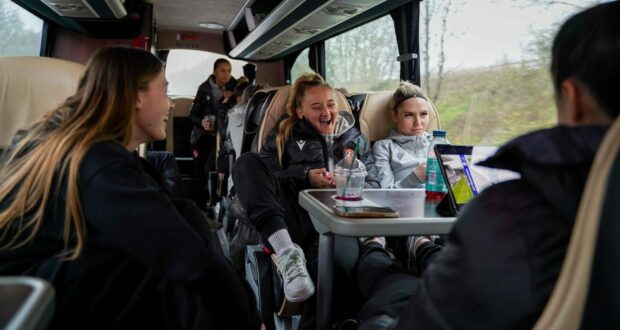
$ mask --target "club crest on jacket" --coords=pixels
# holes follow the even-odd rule
[[[296,142],[300,150],[301,151],[302,151],[304,146],[306,142],[306,140],[297,140]]]

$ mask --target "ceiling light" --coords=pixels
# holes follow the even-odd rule
[[[352,16],[357,14],[362,8],[356,6],[339,4],[334,4],[326,7],[321,10],[323,13],[334,16]]]
[[[225,26],[219,23],[209,22],[202,22],[198,24],[200,27],[212,30],[224,30]]]
[[[300,34],[313,35],[319,32],[320,30],[320,29],[315,27],[311,27],[297,26],[298,27],[294,27],[293,30],[294,32]]]

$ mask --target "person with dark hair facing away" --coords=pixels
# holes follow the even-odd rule
[[[419,278],[410,274],[392,259],[377,240],[367,240],[361,254],[357,270],[359,284],[367,300],[359,315],[360,329],[454,329],[531,329],[545,308],[559,275],[570,238],[583,188],[596,151],[609,126],[620,110],[620,100],[616,95],[620,87],[620,2],[615,1],[598,5],[576,14],[564,23],[555,38],[552,49],[551,73],[555,91],[558,125],[519,137],[501,147],[496,154],[484,162],[485,166],[512,170],[521,173],[520,179],[500,183],[487,189],[471,201],[459,216],[443,249],[439,250],[429,240],[417,239],[414,253],[422,272]]]
[[[139,144],[165,139],[168,114],[172,104],[166,92],[167,86],[163,64],[155,55],[143,50],[126,47],[110,47],[97,51],[89,61],[75,93],[62,104],[16,136],[0,173],[0,275],[21,275],[41,277],[52,283],[56,293],[56,312],[50,327],[59,329],[108,328],[189,329],[259,329],[261,325],[251,290],[224,255],[204,216],[192,201],[171,198],[162,175],[134,153]]]
[[[334,91],[316,72],[301,75],[294,83],[286,109],[286,113],[274,128],[258,154],[246,153],[239,158],[233,170],[233,177],[238,197],[247,214],[248,219],[260,233],[264,242],[272,248],[278,258],[278,267],[282,275],[285,295],[288,301],[297,302],[304,301],[313,296],[318,252],[318,233],[314,229],[308,214],[298,203],[298,194],[302,189],[334,187],[334,181],[329,172],[328,158],[331,153],[335,162],[344,157],[344,149],[351,148],[358,151],[358,157],[366,166],[369,173],[365,180],[368,186],[379,187],[374,175],[372,158],[368,141],[354,126],[354,116],[348,111],[337,111]],[[358,241],[353,239],[336,241],[336,259],[344,262],[350,259],[353,267],[358,253]],[[316,304],[314,299],[306,302],[302,316],[301,328],[314,328],[314,312]],[[352,282],[348,280],[336,287],[345,291]],[[356,304],[343,302],[339,307],[348,308]],[[338,282],[339,270],[336,266],[334,279]],[[339,296],[350,301],[353,296],[345,294]],[[331,146],[326,145],[328,140],[333,141]],[[310,271],[306,267],[306,257]],[[353,285],[351,290],[358,292]]]
[[[229,99],[233,94],[234,89],[237,83],[235,79],[231,74],[232,68],[231,63],[227,60],[223,58],[218,58],[213,65],[213,73],[199,87],[189,113],[189,119],[194,125],[191,135],[190,140],[192,151],[195,177],[199,186],[199,190],[200,196],[195,197],[200,201],[200,207],[204,207],[208,198],[207,179],[210,172],[215,171],[216,167],[216,136],[221,129],[225,129],[218,116],[223,103]]]
[[[256,65],[249,63],[247,63],[242,67],[245,78],[246,76],[250,84],[255,84],[256,70]]]

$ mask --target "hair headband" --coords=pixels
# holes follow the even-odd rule
[[[396,111],[400,104],[401,104],[405,101],[412,98],[421,98],[428,102],[428,99],[425,97],[421,95],[414,94],[414,95],[409,96],[402,99],[395,104],[392,110]]]

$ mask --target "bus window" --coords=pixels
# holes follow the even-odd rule
[[[166,76],[169,82],[169,95],[174,96],[195,96],[199,85],[206,80],[213,71],[213,64],[219,58],[225,58],[232,64],[232,77],[237,78],[243,75],[243,67],[247,62],[238,60],[234,60],[220,54],[203,51],[172,49],[167,57],[166,70]]]
[[[0,0],[0,56],[39,56],[40,52],[43,21],[9,0]]]
[[[400,64],[396,59],[399,54],[395,34],[393,20],[388,15],[325,41],[326,80],[335,88],[344,87],[351,91],[370,91],[393,90],[398,86],[400,74]]]
[[[291,69],[291,82],[294,82],[301,74],[312,71],[309,64],[309,48],[306,48],[299,54],[294,63]]]
[[[549,71],[550,50],[553,36],[561,23],[571,15],[591,5],[593,1],[569,1],[540,3],[527,0],[484,2],[466,2],[458,0],[440,0],[420,2],[420,73],[422,86],[434,102],[440,115],[442,128],[447,130],[449,140],[455,144],[500,145],[517,136],[539,128],[550,127],[556,123],[556,114]]]

